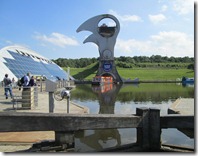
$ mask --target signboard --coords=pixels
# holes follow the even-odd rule
[[[103,65],[103,70],[106,72],[108,72],[112,70],[112,64],[108,62],[105,62]]]

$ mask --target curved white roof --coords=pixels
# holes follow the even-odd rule
[[[37,53],[34,51],[24,47],[20,46],[8,46],[1,49],[0,50],[0,81],[4,79],[5,74],[9,74],[8,75],[11,79],[13,78],[16,80],[21,77],[28,72],[29,72],[33,75],[44,75],[49,79],[55,79],[59,78],[63,79],[67,79],[67,73],[60,67],[50,60]]]
[[[37,58],[39,58],[50,61],[51,60],[49,60],[46,58],[37,53],[36,52],[25,47],[19,46],[7,46],[5,47],[1,49],[0,48],[0,53],[5,54],[3,55],[7,55],[7,50],[11,50],[10,51],[23,54],[24,53],[25,55],[29,55],[28,54],[32,56],[32,57],[35,56],[35,60]]]

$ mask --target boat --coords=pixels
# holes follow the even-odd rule
[[[111,76],[95,76],[92,81],[92,85],[98,85],[111,84],[113,83],[113,77]]]
[[[124,79],[124,83],[139,83],[139,78],[134,78],[136,79],[132,80],[130,78],[125,80]]]
[[[183,86],[190,85],[194,85],[194,78],[188,78],[183,76],[182,79],[182,84]]]
[[[194,83],[194,78],[188,78],[183,76],[182,79],[182,84],[191,83],[191,84]]]

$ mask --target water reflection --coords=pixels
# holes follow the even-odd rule
[[[110,147],[119,146],[121,145],[121,137],[118,130],[116,129],[107,129],[103,130],[91,130],[87,131],[88,135],[86,137],[85,133],[84,135],[85,131],[81,131],[77,133],[76,133],[75,137],[80,139],[79,140],[79,141],[87,146],[92,149],[102,150],[103,149],[106,147]]]
[[[104,84],[106,85],[92,86],[92,90],[96,93],[97,93],[97,95],[99,102],[100,107],[99,109],[99,113],[97,114],[114,114],[114,110],[116,99],[117,96],[119,92],[122,85],[108,84]]]
[[[102,130],[93,130],[81,131],[77,133],[76,132],[76,137],[79,138],[79,141],[84,144],[86,144],[89,148],[97,150],[99,150],[99,151],[105,148],[110,147],[120,146],[121,144],[121,137],[118,129],[106,129]],[[97,95],[99,104],[100,106],[98,114],[114,114],[114,109],[117,95],[119,92],[122,85],[108,84],[104,84],[106,85],[93,85],[92,87],[92,91]],[[84,134],[85,132],[89,134],[86,137]],[[81,135],[80,136],[80,137],[77,136]]]
[[[76,90],[72,92],[72,100],[83,102],[81,101],[98,101],[99,95],[105,95],[105,94],[109,95],[109,92],[113,92],[115,89],[116,101],[117,102],[123,103],[138,102],[150,102],[154,104],[158,103],[167,102],[170,100],[174,100],[181,97],[184,98],[194,98],[194,87],[192,86],[182,86],[182,84],[164,83],[160,84],[160,83],[155,84],[149,83],[140,84],[133,84],[113,85],[111,89],[111,87],[106,87],[110,90],[104,89],[104,86],[100,87],[93,86],[93,88],[90,84],[84,85],[78,85],[76,86]]]
[[[194,87],[190,86],[183,86],[180,84],[165,83],[163,84],[154,84],[148,83],[143,84],[129,84],[117,85],[109,84],[105,86],[91,86],[90,84],[86,85],[77,85],[75,90],[72,93],[71,100],[82,105],[86,106],[90,109],[90,113],[103,114],[116,114],[120,113],[125,114],[134,114],[137,107],[156,107],[160,109],[160,113],[167,114],[167,110],[171,103],[172,103],[178,98],[194,98]],[[95,130],[89,130],[77,132],[75,135],[76,139],[75,142],[77,151],[91,151],[100,150],[104,148],[117,146],[122,145],[128,143],[132,143],[136,141],[136,129],[127,128],[129,129],[117,129]],[[164,129],[166,130],[162,130],[162,141],[172,144],[181,145],[185,142],[188,146],[193,147],[194,145],[194,139],[190,139],[185,135],[181,135],[179,131],[174,129],[175,130]],[[173,136],[181,139],[173,139],[172,135]],[[172,136],[167,135],[171,132]]]

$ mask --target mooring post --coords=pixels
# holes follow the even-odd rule
[[[73,149],[75,148],[74,135],[74,131],[55,131],[55,142],[63,147],[63,149]]]
[[[143,150],[148,150],[150,145],[149,144],[149,109],[145,107],[141,107],[143,108],[136,108],[136,115],[138,116],[142,116],[141,126],[142,124],[142,126],[137,128],[137,144],[141,147],[142,147]]]
[[[149,134],[150,150],[153,151],[159,151],[161,147],[161,135],[160,120],[160,110],[155,108],[151,108],[149,111]]]

